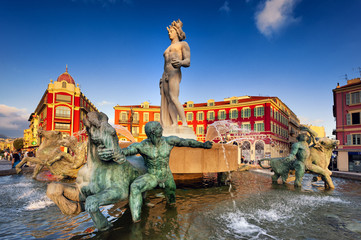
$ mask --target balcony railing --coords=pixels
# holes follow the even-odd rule
[[[119,124],[127,124],[128,122],[128,120],[119,120]]]

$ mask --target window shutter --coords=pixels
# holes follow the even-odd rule
[[[346,125],[351,125],[351,115],[349,112],[346,116]]]
[[[264,116],[264,107],[262,107],[261,110],[261,116]]]
[[[247,109],[247,117],[250,117],[251,115],[251,109],[249,109],[251,108]]]
[[[351,139],[352,135],[346,135],[347,137],[347,145],[353,145],[351,143]]]
[[[346,95],[346,105],[350,105],[350,95],[348,92]]]

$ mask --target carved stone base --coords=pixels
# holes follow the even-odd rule
[[[176,127],[164,127],[163,130],[163,136],[177,136],[181,138],[192,139],[197,140],[197,138],[192,128],[184,126],[178,126]]]

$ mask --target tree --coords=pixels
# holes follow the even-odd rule
[[[18,150],[22,149],[24,145],[23,138],[18,138],[14,140],[13,145],[16,150]]]

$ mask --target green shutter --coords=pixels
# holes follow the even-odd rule
[[[264,116],[264,107],[261,107],[261,116]]]
[[[347,137],[347,145],[352,145],[351,140],[352,135],[346,135]]]
[[[351,125],[351,115],[349,112],[346,116],[346,125]]]
[[[350,95],[348,92],[346,95],[346,105],[350,105]]]

